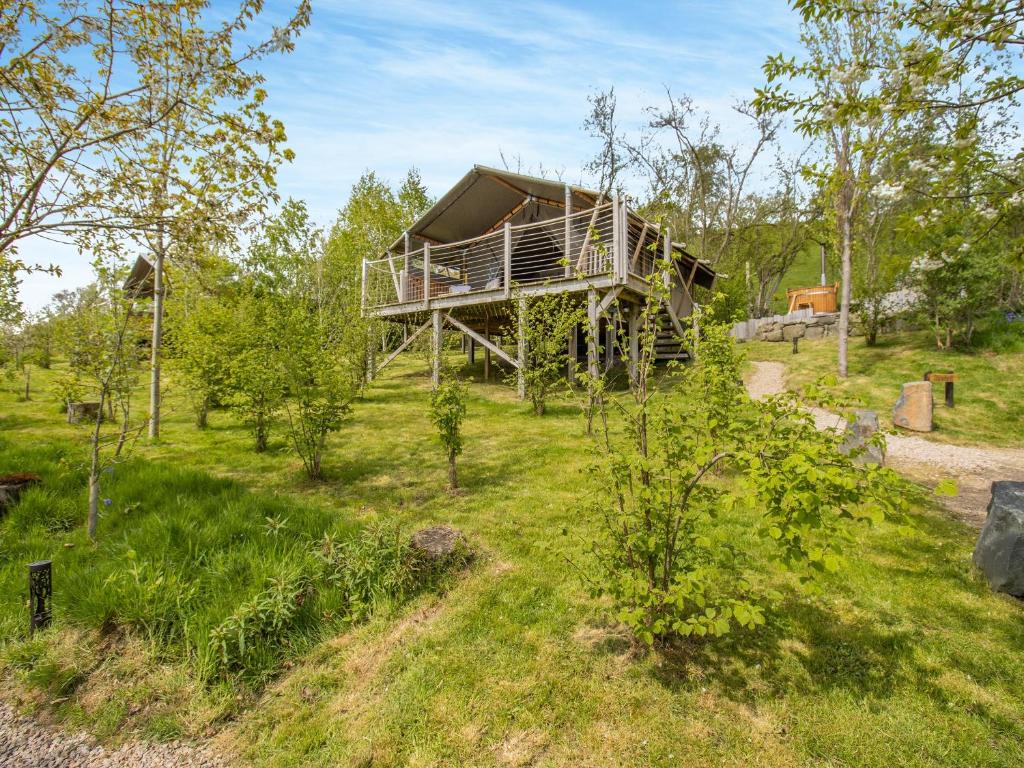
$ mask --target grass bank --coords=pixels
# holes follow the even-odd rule
[[[828,389],[855,399],[865,407],[876,411],[883,420],[890,416],[902,383],[921,380],[926,371],[954,370],[960,378],[955,387],[955,408],[944,407],[942,384],[935,385],[934,431],[928,439],[959,444],[1024,447],[1024,389],[1020,386],[1024,373],[1024,352],[971,352],[938,350],[928,332],[882,335],[875,346],[868,346],[864,338],[850,339],[848,379],[834,382]],[[837,358],[837,339],[800,341],[798,354],[793,355],[790,343],[750,342],[743,347],[750,360],[778,360],[786,365],[786,382],[790,389],[799,390],[825,374],[835,374]]]
[[[214,412],[208,432],[198,432],[172,388],[163,440],[139,448],[132,473],[153,465],[197,472],[266,501],[295,528],[394,521],[408,528],[443,521],[463,529],[485,557],[441,592],[425,593],[357,624],[338,626],[290,650],[257,700],[242,702],[229,720],[195,716],[182,725],[186,733],[202,733],[201,723],[216,723],[216,743],[249,764],[270,766],[351,765],[697,765],[1018,766],[1024,759],[1024,658],[1024,612],[1019,603],[991,594],[969,563],[974,533],[930,507],[914,510],[912,531],[902,536],[889,524],[857,530],[844,571],[824,578],[819,596],[798,597],[776,576],[787,595],[764,632],[670,654],[637,652],[565,561],[564,550],[591,531],[574,502],[586,487],[589,446],[576,404],[559,402],[538,419],[505,386],[473,381],[458,496],[444,492],[445,461],[427,417],[428,386],[422,362],[409,357],[372,385],[348,426],[330,440],[326,483],[309,485],[280,435],[265,456],[252,453],[248,433],[228,413]],[[43,392],[26,404],[9,388],[0,394],[6,444],[38,443],[45,456],[61,451],[70,470],[63,481],[81,499],[71,512],[74,526],[84,519],[84,489],[71,470],[83,458],[82,435],[63,423]],[[93,670],[57,709],[102,730],[91,704],[105,690],[100,670]],[[114,543],[130,534],[130,517],[119,523],[120,486],[110,486],[114,509],[100,521],[100,547],[82,562],[102,564]],[[69,657],[83,647],[73,626],[56,634]],[[123,733],[142,722],[129,708],[106,733]],[[2,525],[5,546],[25,535],[10,519]],[[2,566],[20,574],[29,551],[20,551]],[[64,537],[81,536],[76,528],[59,534],[48,551],[58,550]],[[169,501],[164,512],[175,520],[183,508]],[[223,541],[209,545],[230,551],[241,543]],[[184,700],[168,698],[170,713],[180,710]]]

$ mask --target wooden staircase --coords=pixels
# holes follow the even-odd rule
[[[657,315],[658,326],[654,343],[655,361],[669,361],[674,360],[684,362],[690,360],[690,354],[678,339],[671,320],[663,311]]]

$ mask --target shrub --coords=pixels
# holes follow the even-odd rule
[[[591,542],[594,593],[612,597],[618,617],[646,644],[692,636],[722,636],[737,627],[752,629],[765,623],[766,613],[776,595],[761,580],[753,553],[767,544],[772,557],[806,581],[817,571],[838,569],[846,521],[857,519],[875,521],[905,505],[896,476],[890,470],[861,465],[838,451],[840,436],[817,431],[809,414],[792,397],[777,397],[758,403],[750,401],[738,376],[740,360],[724,325],[707,320],[701,329],[699,363],[683,370],[680,383],[667,393],[649,389],[642,369],[634,389],[635,407],[617,406],[626,415],[625,438],[614,436],[604,415],[604,444],[594,468],[598,489],[588,511],[598,520],[599,535]],[[653,343],[653,324],[646,324],[642,342],[648,350]]]

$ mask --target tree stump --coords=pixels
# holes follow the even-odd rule
[[[84,402],[68,402],[67,415],[67,422],[70,424],[77,424],[83,422],[94,421],[99,413],[101,403],[92,401],[86,401]]]
[[[447,525],[438,525],[422,529],[413,534],[410,543],[413,555],[417,561],[431,571],[435,571],[455,565],[463,565],[471,559],[471,551],[465,537],[459,530]]]
[[[33,473],[26,472],[0,476],[0,514],[4,513],[18,502],[24,490],[31,486],[41,482],[41,478]]]

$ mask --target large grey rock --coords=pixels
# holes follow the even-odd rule
[[[790,341],[804,337],[806,326],[804,323],[792,323],[784,326],[782,330],[783,341]]]
[[[880,465],[884,464],[884,453],[880,446],[867,441],[879,430],[879,421],[876,413],[869,410],[857,410],[855,414],[855,420],[847,424],[843,442],[840,447],[840,451],[847,456],[856,452],[855,461],[860,463]]]
[[[783,341],[783,330],[780,328],[774,328],[774,329],[767,331],[762,337],[764,341],[774,342]]]
[[[993,590],[1024,598],[1024,482],[1006,481],[997,481],[992,484],[992,492],[986,520],[974,551],[973,562],[984,574]]]
[[[807,325],[804,336],[807,340],[813,340],[822,338],[825,335],[826,327],[822,325]]]

